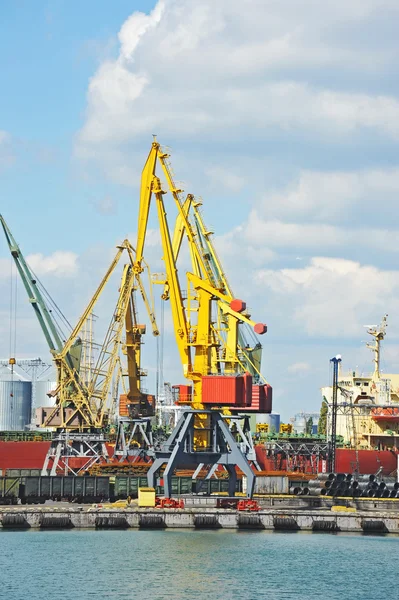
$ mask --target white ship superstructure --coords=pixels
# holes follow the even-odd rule
[[[337,435],[343,437],[346,446],[359,449],[374,449],[385,450],[399,448],[399,374],[380,374],[380,363],[381,343],[386,336],[387,316],[385,314],[380,325],[368,327],[367,331],[374,341],[366,344],[373,352],[374,372],[368,376],[360,375],[355,371],[345,375],[341,370],[338,377],[338,392]],[[327,426],[327,432],[331,430],[331,412],[333,387],[322,387],[322,394],[328,405]]]

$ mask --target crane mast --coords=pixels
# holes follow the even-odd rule
[[[203,241],[188,217],[192,196],[182,200],[182,190],[178,189],[173,180],[167,154],[162,151],[158,142],[154,141],[142,174],[135,271],[141,274],[151,198],[155,197],[166,275],[162,298],[170,301],[176,340],[184,376],[192,382],[192,386],[181,386],[178,402],[188,407],[162,453],[158,453],[148,475],[149,485],[153,484],[155,474],[163,464],[167,464],[164,474],[166,495],[168,495],[171,474],[176,466],[191,463],[212,465],[211,470],[218,464],[225,464],[230,476],[230,493],[234,495],[236,474],[232,464],[239,466],[248,477],[248,489],[251,496],[254,480],[253,473],[245,457],[241,452],[221,413],[233,406],[242,410],[251,403],[252,377],[237,368],[238,323],[246,323],[258,333],[266,333],[266,325],[252,321],[243,302],[233,298],[219,262],[210,260],[202,245]],[[178,211],[178,217],[172,241],[163,197],[166,193],[156,172],[157,161],[159,162]],[[187,295],[183,294],[176,262],[184,233],[187,238],[194,272],[186,273]],[[222,339],[213,319],[214,305],[223,316],[227,325],[227,342]],[[215,375],[221,375],[216,383]]]

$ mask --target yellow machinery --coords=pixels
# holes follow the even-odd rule
[[[265,423],[257,423],[256,426],[256,433],[268,433],[269,429],[269,425]]]
[[[280,425],[280,433],[289,434],[291,434],[293,429],[293,428],[292,424],[288,424],[282,423]]]
[[[190,231],[186,230],[181,213],[177,216],[172,244],[175,261],[177,261],[181,246],[183,237],[186,232],[189,243],[191,260],[193,272],[200,278],[204,273],[208,274],[214,286],[220,291],[233,299],[234,295],[212,241],[213,232],[206,227],[200,209],[203,202],[192,195],[188,194],[183,206],[183,211],[190,226]],[[224,373],[250,372],[255,383],[264,380],[260,372],[262,349],[260,342],[252,332],[252,327],[242,321],[238,323],[238,337],[231,339],[231,334],[236,331],[236,324],[231,315],[224,310],[225,306],[222,301],[218,301],[217,322],[217,334],[221,342],[218,349],[212,347],[212,373],[220,372],[221,357],[225,357]],[[195,256],[191,249],[190,239],[194,239],[203,261],[202,271]]]
[[[120,382],[124,383],[124,376],[121,364],[120,353],[124,335],[126,339],[125,346],[128,384],[125,395],[125,404],[127,411],[125,427],[129,430],[129,420],[135,419],[134,429],[142,430],[148,446],[152,441],[146,438],[145,431],[149,419],[154,413],[154,400],[140,391],[140,357],[141,337],[146,331],[137,322],[133,296],[136,289],[140,292],[148,312],[154,334],[158,335],[153,306],[153,298],[149,301],[139,274],[132,269],[135,262],[134,250],[127,239],[118,247],[115,257],[80,319],[66,341],[62,339],[61,329],[54,316],[53,309],[57,308],[26,262],[4,219],[0,215],[0,220],[14,261],[50,349],[57,370],[57,387],[54,391],[55,406],[41,409],[41,426],[55,428],[56,432],[43,467],[42,474],[56,475],[60,468],[66,473],[75,469],[71,466],[70,458],[84,458],[77,470],[85,470],[107,458],[108,454],[105,442],[105,431],[116,416],[117,392]],[[90,370],[90,375],[81,373],[82,342],[80,334],[116,268],[123,254],[128,254],[128,263],[124,267],[116,305],[95,365]],[[146,417],[145,429],[139,420]]]
[[[189,404],[195,408],[203,409],[205,403],[220,406],[224,404],[218,400],[207,402],[202,393],[203,377],[215,374],[235,374],[239,372],[240,360],[238,354],[238,323],[247,323],[258,333],[262,334],[266,332],[266,325],[253,322],[245,311],[245,303],[233,298],[225,278],[222,286],[216,279],[202,253],[187,215],[187,204],[180,199],[181,190],[175,187],[168,161],[168,155],[161,151],[159,143],[154,142],[143,171],[142,178],[135,269],[136,273],[141,273],[144,247],[151,199],[153,193],[156,200],[166,274],[165,288],[163,299],[170,299],[176,339],[185,377],[193,382],[192,396],[181,399],[182,403]],[[163,197],[166,192],[162,188],[160,180],[155,174],[157,160],[161,165],[170,191],[176,204],[181,225],[180,230],[186,233],[189,243],[190,252],[196,273],[186,273],[187,298],[184,298],[177,272],[176,259],[180,241],[175,239],[175,249],[172,244]],[[215,322],[212,317],[212,306],[216,303],[226,318],[225,323]],[[227,342],[222,341],[222,330],[226,334]]]
[[[188,217],[188,212],[192,198],[182,199],[181,192],[174,183],[167,154],[162,151],[158,142],[154,141],[142,174],[135,269],[136,275],[141,273],[151,200],[155,196],[166,274],[162,299],[170,301],[176,341],[185,377],[191,382],[193,386],[178,386],[177,403],[187,406],[187,410],[165,446],[165,451],[158,453],[148,475],[149,486],[153,488],[155,473],[167,462],[164,475],[166,497],[170,491],[170,479],[174,468],[189,464],[210,465],[210,473],[220,464],[224,464],[230,475],[230,493],[234,495],[236,475],[235,466],[239,466],[248,477],[248,495],[252,494],[254,479],[250,466],[231,433],[221,413],[233,409],[245,410],[252,403],[252,377],[250,373],[246,373],[240,356],[239,325],[245,323],[252,327],[257,334],[264,334],[268,328],[263,324],[254,322],[247,313],[245,303],[233,297],[215,253],[212,261],[208,258]],[[160,180],[156,175],[156,163],[159,162],[178,213],[178,217],[173,242],[170,232],[163,198],[165,194]],[[186,274],[186,293],[182,292],[176,261],[184,233],[188,240],[193,271]]]

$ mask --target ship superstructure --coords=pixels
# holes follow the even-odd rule
[[[382,374],[380,370],[381,344],[385,337],[387,324],[387,315],[385,315],[379,326],[367,326],[367,332],[374,340],[367,343],[367,347],[372,350],[374,367],[373,373],[368,375],[360,374],[354,371],[345,374],[340,366],[338,377],[336,429],[336,434],[343,437],[345,446],[359,450],[396,450],[399,446],[399,374]],[[331,436],[333,386],[322,388],[323,399],[328,404],[327,423],[327,431]]]

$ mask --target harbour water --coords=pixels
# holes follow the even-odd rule
[[[87,530],[55,531],[0,531],[0,598],[10,600],[45,600],[49,599],[76,600],[104,599],[177,600],[256,600],[260,598],[271,600],[289,599],[302,600],[327,598],[331,600],[396,600],[399,596],[399,575],[397,566],[399,547],[399,537],[320,534],[213,531],[91,531]]]

